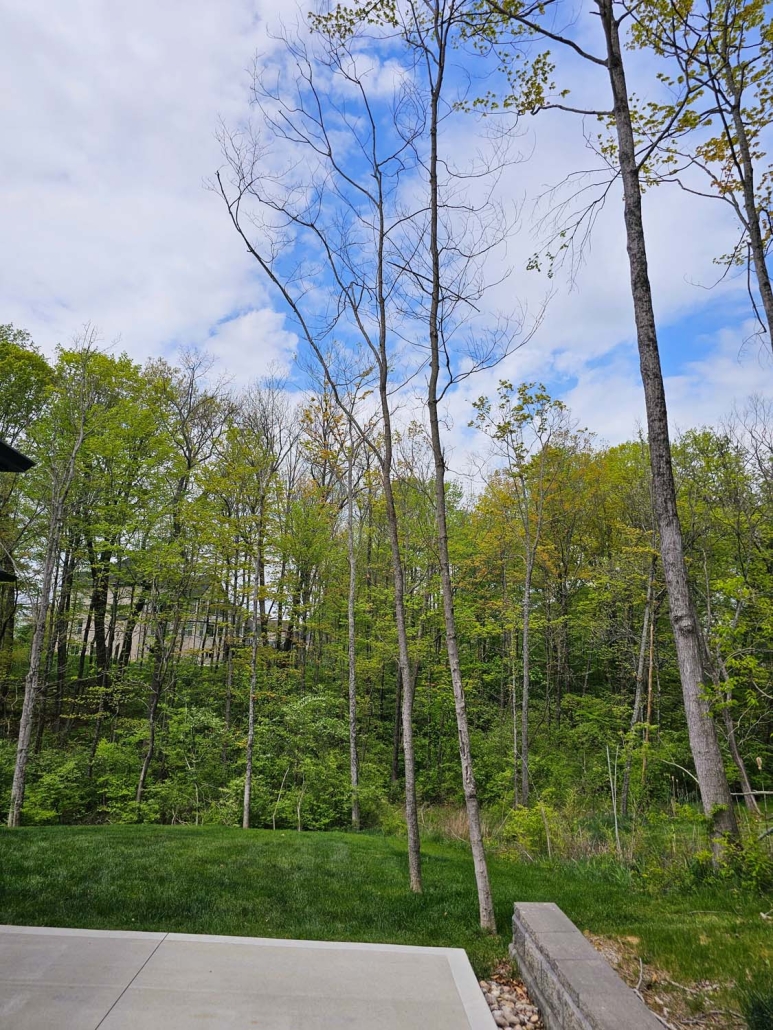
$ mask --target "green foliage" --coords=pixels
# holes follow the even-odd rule
[[[133,733],[126,733],[116,740],[100,740],[96,749],[92,774],[99,793],[99,817],[111,822],[136,822],[139,818],[133,787],[138,773],[138,746],[142,731],[138,725]]]
[[[72,823],[84,819],[93,806],[94,800],[93,784],[88,780],[85,755],[81,752],[72,752],[47,749],[35,758],[35,775],[25,794],[25,820],[33,824],[60,823]]]
[[[749,983],[742,984],[739,990],[740,1007],[748,1025],[749,1030],[768,1030],[773,1024],[773,976],[768,969],[766,973],[759,975]]]

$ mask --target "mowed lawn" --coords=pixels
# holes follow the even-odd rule
[[[641,958],[665,968],[675,979],[744,981],[749,972],[773,965],[773,925],[759,914],[773,907],[770,899],[735,893],[730,888],[649,897],[593,865],[524,863],[492,857],[490,866],[500,937],[490,937],[477,930],[477,906],[471,860],[461,846],[430,842],[423,845],[424,894],[408,893],[405,841],[380,835],[147,826],[25,828],[0,831],[0,923],[402,943],[465,947],[479,975],[506,956],[513,902],[520,900],[556,901],[581,929],[604,935],[636,937]]]

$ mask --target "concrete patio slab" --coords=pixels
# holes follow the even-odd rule
[[[47,1030],[179,1030],[190,1027],[233,1030],[250,1027],[265,1030],[332,1030],[338,1028],[381,1030],[491,1030],[495,1025],[464,950],[454,949],[215,936],[0,926],[0,1028]]]

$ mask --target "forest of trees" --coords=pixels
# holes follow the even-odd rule
[[[213,380],[207,359],[192,353],[176,366],[102,354],[84,339],[49,364],[22,333],[5,328],[0,346],[2,436],[37,461],[24,475],[3,474],[2,539],[5,569],[16,568],[20,582],[2,587],[2,786],[9,799],[31,642],[41,610],[46,610],[24,809],[28,821],[127,820],[208,821],[322,828],[351,824],[375,825],[386,802],[399,799],[403,773],[401,695],[389,537],[381,478],[369,451],[356,443],[327,391],[295,397],[279,381],[266,381],[239,395]],[[693,797],[691,761],[654,522],[646,442],[600,447],[544,389],[502,386],[498,397],[469,412],[481,429],[508,424],[506,462],[497,461],[502,434],[481,432],[481,452],[492,455],[476,491],[448,487],[447,506],[457,628],[480,799],[485,804],[523,802],[529,796],[610,808],[606,749],[617,759],[622,807]],[[753,399],[719,428],[689,431],[673,445],[674,467],[693,594],[715,677],[712,700],[733,791],[765,788],[771,763],[773,668],[773,408]],[[445,650],[429,441],[418,424],[395,439],[393,482],[403,568],[417,790],[421,804],[462,800],[452,693]],[[245,766],[252,768],[250,806],[243,814]],[[354,635],[350,652],[348,610],[351,585]],[[51,585],[47,607],[40,590],[46,571]],[[523,746],[522,726],[528,717],[529,748]]]
[[[737,810],[758,815],[773,761],[773,408],[758,397],[737,405],[720,425],[694,429],[671,441],[647,260],[642,187],[683,188],[729,203],[738,217],[739,243],[721,262],[746,270],[764,336],[773,314],[767,270],[769,182],[760,143],[769,116],[771,36],[762,5],[736,2],[685,8],[648,0],[634,6],[595,0],[599,53],[555,29],[555,5],[429,0],[386,2],[312,17],[308,32],[281,39],[283,77],[257,63],[251,91],[256,126],[221,129],[223,166],[209,184],[263,282],[292,321],[307,365],[304,389],[275,375],[239,392],[217,378],[207,355],[193,350],[141,365],[102,350],[91,327],[48,361],[21,329],[4,326],[0,340],[0,437],[36,461],[23,476],[3,475],[0,520],[3,567],[19,580],[0,589],[0,787],[10,822],[163,821],[310,828],[393,826],[402,807],[413,889],[421,889],[419,839],[426,806],[464,806],[484,927],[494,928],[483,847],[489,813],[537,812],[550,850],[550,811],[611,812],[618,854],[620,822],[682,803],[701,802],[715,856],[738,835]],[[500,384],[473,403],[460,401],[459,384],[483,372],[496,385],[499,364],[538,332],[542,311],[492,311],[484,301],[501,284],[507,243],[518,226],[496,197],[496,183],[511,170],[505,132],[490,132],[467,168],[456,164],[454,125],[499,112],[574,111],[545,47],[564,47],[601,76],[599,109],[576,109],[608,124],[595,147],[609,165],[593,199],[558,203],[533,268],[551,271],[579,259],[601,202],[619,188],[647,425],[625,445],[605,446],[538,382]],[[654,82],[666,83],[669,100],[636,109],[625,80],[625,46],[650,49]],[[474,440],[477,462],[469,477],[448,476],[448,409]],[[478,96],[456,55],[463,52],[492,78]],[[399,68],[388,91],[373,82],[374,56]]]

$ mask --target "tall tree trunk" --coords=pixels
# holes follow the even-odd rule
[[[522,687],[521,710],[521,797],[523,806],[529,804],[529,720],[530,684],[530,630],[531,588],[534,564],[527,529],[526,544],[526,562],[522,608]],[[527,511],[526,524],[529,520]]]
[[[388,530],[392,560],[394,587],[394,601],[398,643],[399,670],[402,683],[402,725],[406,821],[408,842],[409,876],[411,891],[422,892],[420,842],[415,777],[415,759],[413,729],[414,682],[411,675],[405,608],[404,572],[400,550],[396,510],[391,479],[392,455],[391,420],[389,413],[385,367],[382,386],[382,415],[386,414],[385,435],[385,452],[383,476]]]
[[[153,667],[151,677],[151,694],[148,715],[148,742],[142,764],[135,796],[135,801],[138,808],[141,806],[150,765],[154,755],[157,718],[159,705],[165,681],[168,662],[167,642],[168,620],[159,613],[157,617],[152,648],[153,654]]]
[[[518,773],[519,767],[518,731],[517,716],[518,704],[517,700],[516,637],[515,631],[511,631],[510,636],[511,666],[511,704],[512,726],[513,756],[513,807],[517,807],[519,803],[519,778]]]
[[[16,584],[0,584],[0,716],[7,725],[9,720],[10,714],[7,704],[13,660],[16,605]]]
[[[255,720],[255,698],[257,683],[258,649],[261,631],[259,602],[260,588],[260,578],[256,567],[253,586],[252,603],[252,630],[249,697],[248,708],[248,730],[246,746],[246,763],[244,787],[242,829],[249,829],[250,824],[251,797]]]
[[[224,709],[224,726],[225,730],[221,754],[223,768],[228,769],[228,744],[231,727],[231,712],[233,681],[233,654],[236,637],[236,607],[237,599],[235,590],[234,604],[229,617],[229,625],[230,629],[226,660],[226,689]]]
[[[259,590],[259,600],[261,635],[264,648],[268,646],[268,640],[269,620],[266,602],[265,553],[265,543],[266,499],[265,495],[261,495],[257,547],[257,574]]]
[[[145,607],[147,596],[146,586],[143,582],[137,600],[132,602],[125,625],[118,658],[118,670],[120,674],[124,673],[131,658],[134,632],[138,621]]]
[[[62,510],[58,497],[51,509],[48,531],[48,539],[41,586],[40,599],[35,618],[31,647],[29,668],[25,682],[25,691],[19,729],[16,758],[8,817],[8,827],[19,827],[25,789],[27,765],[29,754],[35,706],[41,689],[40,677],[53,576],[59,550]]]
[[[360,830],[359,781],[357,738],[356,646],[355,602],[356,592],[356,566],[354,526],[353,471],[354,452],[351,422],[349,428],[349,449],[346,486],[347,492],[347,552],[349,571],[347,606],[348,640],[348,708],[351,798],[351,821],[354,830]]]
[[[391,783],[397,783],[399,779],[399,760],[402,731],[402,677],[400,668],[398,664],[396,679],[395,710],[393,724],[393,738],[391,772]],[[383,675],[382,677],[382,696],[383,694]]]
[[[651,618],[652,599],[656,559],[653,555],[648,576],[646,596],[636,671],[635,688],[635,693],[630,726],[630,737],[632,738],[636,725],[640,722],[643,691],[644,671],[649,623]],[[621,797],[621,813],[623,817],[627,816],[630,785],[630,777],[632,761],[632,750],[633,742],[630,738],[626,751],[626,758]]]
[[[438,135],[440,98],[442,94],[448,26],[440,21],[441,13],[436,9],[433,42],[437,48],[435,58],[437,62],[430,98],[429,210],[429,246],[431,262],[430,306],[428,324],[430,348],[430,370],[427,399],[434,470],[437,539],[447,653],[454,697],[463,788],[469,827],[469,835],[478,896],[481,929],[496,933],[496,924],[483,840],[480,812],[473,766],[465,696],[458,651],[446,514],[445,477],[446,469],[439,425],[438,402],[438,385],[440,366],[441,295],[442,291],[439,232]]]
[[[648,268],[642,216],[640,180],[617,20],[614,15],[612,0],[596,0],[607,46],[607,65],[613,99],[620,168],[624,197],[624,214],[632,294],[646,409],[654,504],[660,539],[662,560],[681,681],[690,742],[704,811],[711,822],[715,855],[721,848],[720,837],[738,838],[738,829],[713,719],[704,692],[704,675],[700,629],[691,604],[672,466],[666,403]]]
[[[26,679],[8,818],[8,826],[19,827],[25,789],[27,767],[35,705],[41,688],[40,675],[54,572],[58,557],[61,532],[66,501],[74,478],[77,459],[85,436],[85,426],[88,409],[87,391],[83,390],[75,402],[79,402],[77,434],[63,470],[52,469],[51,482],[52,490],[47,543],[41,587],[40,602],[36,615],[31,644],[30,663]],[[80,387],[85,387],[86,375],[84,368]]]
[[[78,668],[78,680],[82,683],[85,673],[85,668],[92,622],[92,602],[90,597],[86,620],[84,625]]]
[[[73,582],[76,563],[77,540],[71,536],[65,558],[61,589],[56,618],[56,691],[54,732],[58,736],[60,728],[60,720],[63,703],[68,659],[68,638]]]

